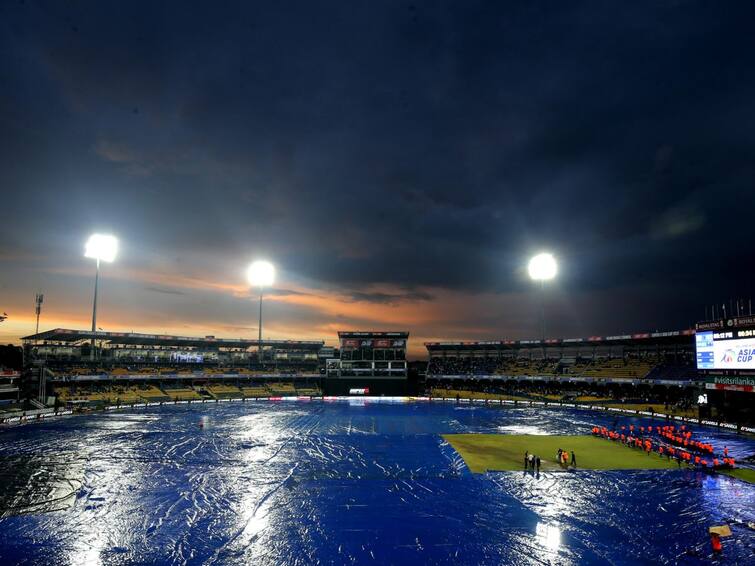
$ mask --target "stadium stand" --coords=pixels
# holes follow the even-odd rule
[[[619,358],[621,359],[597,360],[585,366],[578,374],[584,377],[615,378],[640,379],[646,377],[655,366],[653,362],[628,358]]]
[[[270,397],[270,392],[268,388],[262,385],[258,386],[242,386],[241,391],[244,397],[256,398],[257,397]]]
[[[294,396],[297,394],[294,386],[292,383],[276,382],[268,385],[268,388],[273,395],[278,396]]]
[[[167,401],[171,400],[170,396],[156,386],[142,384],[138,386],[138,395],[145,400],[149,402],[158,402]]]
[[[500,400],[498,399],[523,401],[532,400],[528,397],[519,395],[510,395],[502,393],[489,391],[480,391],[470,388],[464,388],[454,389],[437,387],[439,388],[432,388],[429,392],[430,397],[451,399],[458,398],[486,399],[491,400]]]
[[[90,331],[55,329],[23,338],[23,346],[27,363],[45,367],[48,399],[57,406],[86,409],[118,404],[254,397],[322,395],[319,383],[325,357],[334,357],[334,348],[324,348],[323,341],[264,340],[261,356],[257,340],[202,338],[125,333],[98,332],[95,337]],[[92,337],[97,339],[98,347],[92,362]],[[13,400],[0,399],[0,406],[11,406]]]
[[[45,368],[48,383],[47,402],[78,407],[176,400],[305,396],[346,395],[353,388],[365,387],[356,380],[366,371],[369,377],[389,377],[378,372],[392,372],[397,359],[405,360],[404,349],[392,347],[385,351],[370,346],[389,341],[379,333],[339,333],[342,349],[325,348],[322,341],[263,341],[263,351],[260,357],[257,340],[198,338],[139,334],[99,333],[95,336],[102,345],[91,362],[91,332],[57,329],[23,338],[26,361]],[[677,415],[695,409],[697,396],[706,390],[703,375],[695,369],[694,330],[542,341],[427,342],[427,371],[414,383],[412,392],[441,397],[507,398],[513,400],[538,400],[642,407]],[[717,407],[709,409],[708,416],[729,414],[732,419],[749,419],[748,400],[714,391]],[[12,399],[2,399],[1,409],[13,406]],[[18,391],[7,396],[19,398]]]
[[[551,402],[569,402],[628,407],[676,415],[698,416],[696,401],[703,384],[694,366],[695,358],[693,331],[672,332],[582,339],[535,341],[461,342],[432,342],[426,344],[429,359],[426,377],[428,393],[434,396],[484,398],[508,398],[514,400],[535,400]]]
[[[214,384],[206,386],[206,389],[212,397],[219,399],[224,398],[238,398],[242,397],[242,392],[238,387],[224,384]]]
[[[55,388],[55,392],[62,404],[106,404],[131,403],[140,402],[144,400],[135,388],[124,386],[90,386],[74,387],[60,386]]]
[[[71,385],[55,385],[54,394],[58,399],[59,404],[89,407],[107,404],[127,404],[143,402],[158,402],[207,399],[247,398],[264,398],[276,396],[322,396],[322,391],[317,385],[311,383],[298,385],[291,382],[279,382],[269,384],[239,385],[224,383],[211,383],[193,386],[185,383],[164,383],[159,386],[143,384],[108,384],[86,383]]]
[[[132,403],[139,402],[143,400],[139,395],[138,390],[132,387],[117,385],[112,387],[113,396],[111,397],[111,401],[117,404],[124,403]]]
[[[508,359],[444,358],[432,357],[428,366],[428,375],[453,375],[482,376],[486,375],[548,377],[563,376],[605,378],[641,379],[652,376],[659,379],[672,379],[677,375],[681,378],[689,375],[691,366],[660,364],[652,359],[639,359],[628,357],[595,360],[589,359],[577,359],[570,363],[559,360],[534,360]]]
[[[162,388],[166,395],[176,401],[183,400],[199,400],[203,398],[193,387],[183,385],[171,384],[165,384]]]

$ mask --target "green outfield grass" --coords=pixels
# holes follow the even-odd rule
[[[674,460],[670,461],[655,454],[648,455],[637,449],[627,447],[615,442],[587,435],[561,436],[532,435],[464,434],[447,434],[443,436],[462,457],[470,470],[475,473],[482,473],[486,471],[511,471],[524,469],[524,455],[525,451],[538,455],[541,459],[541,471],[564,469],[556,461],[558,448],[576,453],[577,469],[606,470],[635,469],[675,469],[679,466]]]
[[[719,473],[733,477],[752,484],[755,484],[755,470],[746,468],[736,468],[732,470],[721,470]]]

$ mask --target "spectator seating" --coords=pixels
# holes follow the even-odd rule
[[[614,378],[641,379],[647,376],[650,372],[654,365],[653,363],[636,359],[619,358],[615,359],[597,360],[582,370],[581,375],[585,377]]]
[[[299,396],[321,396],[322,394],[321,390],[317,387],[296,387],[296,394]]]
[[[272,383],[267,387],[273,395],[278,396],[292,396],[296,395],[296,390],[293,384],[289,383]]]
[[[441,358],[435,357],[430,360],[427,371],[428,375],[449,375],[470,376],[493,375],[543,377],[566,375],[596,378],[608,378],[643,379],[647,377],[671,379],[689,377],[692,369],[688,366],[675,366],[660,364],[656,358],[636,358],[627,356],[623,358],[610,358],[589,360],[581,359],[571,359],[562,361],[551,359],[530,359],[502,358],[498,359],[472,358]]]
[[[148,385],[139,385],[138,388],[138,395],[146,401],[151,402],[168,401],[172,399],[164,392],[156,386]]]
[[[166,394],[174,400],[197,400],[204,398],[194,388],[187,386],[171,386],[162,388]]]
[[[266,397],[270,395],[269,390],[264,386],[242,386],[241,390],[244,397]]]
[[[219,399],[222,398],[238,398],[242,397],[242,392],[238,387],[230,385],[222,384],[213,384],[207,386],[206,389],[212,396]]]
[[[53,388],[59,402],[65,405],[71,403],[84,405],[111,404],[128,404],[144,402],[163,402],[179,400],[200,400],[204,398],[220,399],[249,397],[253,398],[277,396],[321,396],[322,392],[317,385],[309,384],[297,387],[292,382],[280,382],[269,384],[256,384],[241,386],[223,383],[210,383],[200,386],[192,386],[185,382],[168,382],[159,387],[149,384],[103,384],[57,385]]]

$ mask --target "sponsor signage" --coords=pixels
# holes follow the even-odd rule
[[[668,332],[659,332],[651,333],[650,336],[654,338],[659,337],[668,337],[679,336],[681,332],[677,331],[672,331]]]
[[[730,325],[731,326],[737,327],[742,326],[755,326],[755,315],[751,316],[733,318]]]
[[[726,376],[721,375],[708,376],[707,381],[715,384],[734,385],[755,386],[755,375]]]
[[[719,329],[724,327],[724,323],[721,319],[717,321],[700,322],[696,324],[696,330],[700,331],[701,330],[712,330]]]
[[[695,325],[697,330],[713,330],[727,328],[735,328],[745,326],[755,326],[755,315],[749,315],[747,316],[735,317],[727,319],[721,319],[710,321],[699,322]]]
[[[751,393],[755,391],[755,387],[751,385],[740,385],[728,384],[706,383],[704,388],[711,390],[733,391],[746,392]]]

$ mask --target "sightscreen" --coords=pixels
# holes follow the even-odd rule
[[[697,368],[707,370],[755,370],[755,328],[741,328],[728,330],[696,332],[696,352]]]

